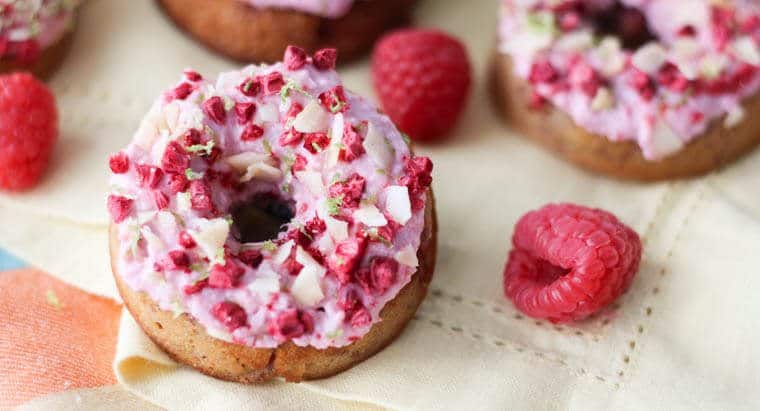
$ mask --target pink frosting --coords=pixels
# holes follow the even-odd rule
[[[189,70],[183,80],[156,101],[129,146],[111,159],[112,187],[108,206],[118,230],[118,272],[132,289],[145,292],[163,309],[191,315],[214,337],[255,347],[275,347],[289,339],[299,346],[344,346],[362,337],[379,319],[379,312],[411,279],[417,268],[416,256],[424,226],[425,190],[429,183],[431,165],[425,157],[413,157],[403,137],[389,119],[363,98],[346,91],[344,100],[340,79],[334,69],[317,69],[308,57],[303,66],[278,64],[247,67],[239,71],[223,73],[210,82]],[[294,217],[273,242],[241,244],[232,233],[230,209],[257,194],[272,192],[293,204]],[[352,205],[348,192],[338,192],[345,182],[363,178],[365,187]],[[173,153],[190,160],[184,173],[174,169]],[[210,188],[210,204],[205,203],[193,184]],[[190,187],[173,188],[176,181],[190,179]],[[411,163],[428,166],[426,171],[412,171]],[[255,104],[251,118],[246,117],[246,104]],[[251,263],[246,253],[261,257],[258,263]],[[316,223],[322,222],[321,230],[312,230]]]
[[[81,3],[77,0],[16,0],[4,5],[0,4],[0,57],[12,56],[33,61],[41,51],[59,41],[72,26],[76,7]]]
[[[353,4],[354,0],[240,0],[247,2],[255,7],[266,8],[290,9],[329,18],[339,18],[346,14],[350,9]]]
[[[512,57],[517,75],[531,82],[534,93],[533,105],[539,106],[545,100],[570,115],[576,123],[613,141],[636,141],[648,160],[657,160],[676,153],[686,144],[706,131],[710,122],[724,116],[726,126],[733,127],[743,119],[742,100],[757,93],[760,88],[760,52],[760,4],[747,0],[737,0],[718,3],[707,0],[621,0],[625,6],[639,10],[656,39],[635,50],[622,49],[619,40],[611,36],[603,37],[594,32],[593,23],[584,13],[614,6],[614,0],[557,1],[535,0],[503,0],[499,35],[501,51]]]

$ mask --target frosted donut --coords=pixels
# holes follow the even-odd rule
[[[757,95],[760,88],[760,3],[744,0],[724,1],[622,0],[503,0],[499,30],[499,49],[493,71],[494,89],[503,112],[516,128],[568,160],[591,170],[623,178],[654,180],[701,175],[731,162],[750,150],[760,141],[760,99]]]
[[[112,218],[110,241],[113,273],[125,304],[145,332],[172,357],[215,377],[242,382],[259,382],[278,376],[295,381],[330,376],[360,362],[389,344],[410,320],[425,295],[433,273],[436,247],[434,205],[430,189],[432,164],[428,158],[414,156],[405,139],[388,118],[362,98],[344,89],[335,70],[316,66],[303,50],[289,47],[283,63],[247,67],[239,71],[223,73],[213,82],[188,69],[179,84],[162,94],[143,121],[130,144],[108,161],[112,173],[108,208]]]
[[[338,48],[343,61],[357,57],[368,51],[378,37],[388,29],[405,24],[410,18],[415,0],[157,0],[165,12],[175,24],[202,43],[217,52],[244,63],[255,62],[273,62],[280,59],[285,48],[290,44],[297,44],[311,52],[324,47]]]
[[[63,59],[68,50],[70,34],[73,28],[79,0],[16,0],[0,4],[0,72],[7,72],[20,70],[29,71],[40,77],[47,77],[56,69]]]

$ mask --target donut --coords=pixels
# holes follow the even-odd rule
[[[260,382],[279,376],[293,382],[330,376],[357,364],[391,343],[413,316],[425,295],[434,270],[436,250],[436,218],[431,186],[432,161],[413,154],[407,141],[388,118],[366,100],[344,88],[337,73],[297,47],[288,47],[283,61],[272,65],[254,65],[207,80],[191,69],[185,71],[181,81],[158,97],[127,147],[110,157],[111,189],[107,203],[111,218],[110,247],[113,274],[127,309],[150,338],[176,360],[217,378],[246,383]]]
[[[0,4],[0,72],[27,71],[44,78],[52,74],[62,61],[69,48],[72,30],[76,15],[76,9],[81,1],[75,0],[16,0]]]
[[[760,140],[760,96],[760,50],[760,3],[747,0],[720,1],[698,0],[688,2],[667,0],[502,0],[498,44],[492,71],[493,89],[499,109],[515,128],[567,160],[592,171],[624,179],[659,180],[702,175],[734,161],[755,147]]]
[[[337,48],[344,61],[358,57],[367,52],[377,38],[388,29],[405,24],[410,18],[415,0],[337,0],[333,1],[317,0],[157,0],[167,16],[180,28],[211,49],[230,58],[244,63],[278,61],[288,44],[298,44],[310,52],[326,47]]]

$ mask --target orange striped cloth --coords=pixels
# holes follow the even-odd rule
[[[96,387],[115,384],[116,380],[112,370],[121,306],[111,300],[89,294],[75,287],[70,286],[36,269],[23,269],[11,271],[0,272],[0,409],[7,409],[39,396],[72,389]]]

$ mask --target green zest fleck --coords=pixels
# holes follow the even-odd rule
[[[330,107],[330,111],[334,114],[335,114],[341,111],[348,104],[345,102],[341,101],[336,98],[336,100]]]
[[[276,244],[271,240],[268,240],[263,243],[262,249],[270,252],[274,252],[277,248]]]
[[[553,13],[543,11],[528,14],[527,19],[528,27],[531,31],[542,34],[554,34],[557,30],[555,21],[555,17]]]
[[[211,155],[213,149],[215,145],[215,140],[211,139],[205,144],[200,144],[192,145],[186,148],[186,150],[193,153],[207,156]]]
[[[343,204],[344,195],[340,195],[339,197],[331,198],[326,199],[326,205],[328,213],[333,216],[340,214],[340,209]]]
[[[247,93],[249,92],[251,88],[254,83],[254,81],[253,79],[249,79],[245,84],[243,87],[243,91]]]
[[[373,194],[363,199],[359,202],[363,205],[375,205],[377,202],[377,198],[376,194]]]
[[[375,170],[377,171],[376,172],[381,175],[386,175],[387,173],[385,169],[379,168]]]
[[[175,299],[176,300],[172,300],[171,304],[171,308],[175,319],[182,315],[184,312],[184,308],[181,303],[180,301]]]
[[[402,138],[403,140],[406,144],[408,147],[411,143],[411,140],[409,136],[405,133],[401,133]]]
[[[217,250],[215,254],[215,261],[218,262],[223,263],[225,260],[225,251],[223,247]]]
[[[232,225],[234,221],[232,216],[230,215],[228,215],[224,217],[226,222],[231,226]]]
[[[383,237],[379,235],[378,230],[376,227],[372,227],[365,230],[365,233],[369,236],[372,241],[379,242],[383,244],[388,247],[392,247],[392,245],[388,240]]]
[[[47,303],[55,309],[59,310],[64,307],[63,306],[58,297],[56,293],[51,289],[49,289],[46,293],[46,297]]]
[[[334,339],[338,338],[343,335],[343,330],[341,329],[337,329],[325,336],[329,339]]]
[[[194,180],[198,180],[203,178],[203,173],[196,172],[189,168],[185,170],[185,175],[187,179],[191,181]]]
[[[330,181],[330,185],[334,184],[335,183],[340,181],[341,180],[341,176],[340,173],[335,173]]]
[[[289,79],[284,86],[280,89],[281,102],[284,104],[292,91],[295,91],[303,95],[313,98],[311,95],[302,88],[297,85],[294,81]]]
[[[224,96],[224,107],[226,111],[228,111],[232,109],[235,105],[235,101],[230,98],[226,96]]]
[[[317,144],[317,142],[312,142],[311,144],[313,148],[314,148],[317,153],[321,152],[323,149],[322,147]]]
[[[268,140],[263,140],[263,146],[265,153],[271,156],[272,154],[272,148]]]

